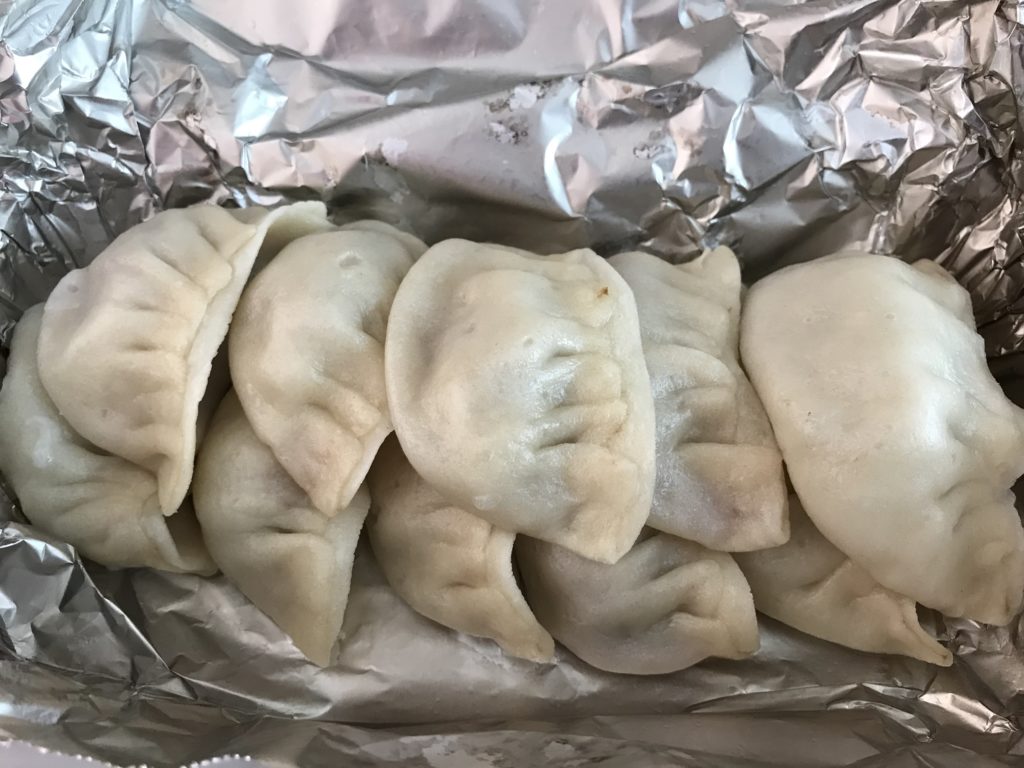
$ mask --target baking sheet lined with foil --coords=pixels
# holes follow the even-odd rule
[[[0,0],[0,346],[22,310],[43,299],[67,270],[90,261],[115,235],[159,209],[208,200],[233,206],[322,197],[339,221],[374,215],[407,227],[431,242],[456,235],[552,252],[587,244],[606,254],[637,245],[677,262],[719,243],[735,248],[750,281],[779,266],[849,247],[939,260],[970,289],[996,373],[1017,401],[1024,404],[1021,101],[1024,97],[1024,9],[1011,2],[704,0],[686,2],[443,0],[416,7],[398,0],[261,0],[240,6],[210,0]],[[386,585],[365,543],[359,553],[339,661],[323,672],[305,662],[276,627],[226,582],[147,571],[113,572],[78,561],[68,547],[37,532],[0,500],[0,697],[0,734],[123,764],[175,765],[219,754],[249,754],[273,764],[522,765],[692,766],[1001,765],[1020,762],[1024,647],[1019,624],[997,629],[925,613],[924,620],[959,656],[952,670],[842,649],[762,618],[762,649],[746,662],[710,661],[675,675],[641,678],[599,673],[562,651],[553,667],[509,659],[490,642],[454,634],[412,613]]]

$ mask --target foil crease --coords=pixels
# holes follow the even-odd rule
[[[545,3],[522,0],[441,0],[416,5],[394,0],[257,0],[243,5],[200,0],[0,0],[0,349],[22,310],[43,299],[67,270],[86,263],[120,232],[160,209],[206,200],[241,206],[311,198],[326,200],[339,220],[373,215],[413,229],[429,241],[457,235],[551,252],[587,244],[604,253],[637,246],[678,262],[716,243],[734,247],[750,281],[780,266],[851,246],[942,262],[971,290],[994,369],[1012,396],[1024,403],[1024,159],[1019,140],[1024,82],[1024,9],[1015,2],[894,0],[610,0]],[[1024,663],[1021,623],[997,629],[926,613],[923,621],[958,654],[951,670],[842,649],[762,618],[762,650],[750,661],[710,661],[675,675],[639,679],[597,672],[560,650],[557,665],[539,666],[504,657],[492,643],[454,634],[414,614],[388,589],[365,545],[359,553],[340,660],[325,672],[306,664],[276,627],[224,581],[144,571],[112,572],[80,561],[69,547],[35,531],[1,495],[0,499],[0,735],[120,764],[179,765],[223,754],[248,754],[272,765],[521,766],[990,766],[1020,764]]]

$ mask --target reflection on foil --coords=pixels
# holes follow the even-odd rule
[[[206,0],[0,0],[0,349],[23,309],[44,298],[67,269],[86,263],[118,233],[161,208],[208,200],[237,205],[316,197],[326,199],[339,219],[378,216],[412,228],[429,240],[462,235],[552,252],[587,243],[607,253],[636,245],[678,261],[720,242],[741,254],[749,280],[784,264],[852,246],[942,261],[971,289],[996,372],[1012,394],[1024,403],[1024,165],[1019,144],[1024,14],[1016,3],[897,0],[672,0],[539,3],[530,1],[258,0],[244,6]],[[324,672],[305,663],[277,628],[225,582],[144,571],[113,573],[80,563],[68,547],[38,534],[4,500],[0,544],[0,734],[120,763],[179,764],[219,754],[248,753],[274,764],[513,765],[733,765],[983,766],[1012,764],[1024,755],[1017,716],[1024,687],[1024,648],[1018,627],[993,629],[927,614],[924,621],[959,654],[952,670],[841,649],[765,620],[760,654],[745,662],[713,661],[671,676],[635,679],[592,671],[563,652],[553,667],[507,659],[489,642],[457,635],[412,614],[385,585],[367,549],[360,551],[340,660]]]

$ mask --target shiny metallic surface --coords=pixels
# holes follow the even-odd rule
[[[742,257],[748,281],[782,265],[851,246],[940,260],[971,290],[996,373],[1019,403],[1024,401],[1024,157],[1019,113],[1024,91],[1024,11],[1017,3],[907,0],[563,0],[435,0],[256,0],[243,4],[199,0],[0,0],[0,349],[22,310],[44,298],[67,269],[88,262],[118,233],[162,208],[206,200],[238,205],[322,197],[340,221],[373,215],[410,227],[429,241],[457,235],[555,252],[587,243],[605,253],[636,246],[682,261],[710,244],[727,243]],[[121,764],[177,765],[225,754],[248,754],[271,765],[531,766],[992,766],[1020,764],[1024,652],[1019,625],[998,629],[924,615],[958,656],[951,670],[845,650],[762,620],[762,650],[748,662],[713,661],[674,675],[640,679],[596,672],[560,650],[556,665],[538,666],[504,657],[492,643],[454,634],[413,614],[386,586],[367,548],[360,550],[339,660],[325,671],[306,664],[276,627],[224,581],[142,571],[117,573],[81,563],[70,549],[25,525],[10,502],[0,501],[0,614],[0,734]]]

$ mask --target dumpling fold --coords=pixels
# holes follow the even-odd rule
[[[747,551],[780,545],[789,537],[783,464],[766,413],[738,361],[741,288],[740,263],[730,249],[721,247],[707,252],[693,261],[676,266],[647,253],[633,252],[614,256],[608,261],[624,277],[636,297],[645,357],[654,396],[657,452],[657,477],[648,525],[720,551]]]
[[[430,248],[410,270],[394,298],[385,345],[385,374],[392,419],[403,450],[416,471],[453,504],[509,533],[522,533],[561,545],[592,559],[613,563],[629,549],[647,518],[654,484],[654,410],[632,291],[604,259],[586,249],[546,257],[498,246],[450,240]]]
[[[535,619],[515,580],[512,557],[515,536],[447,502],[418,475],[405,458],[393,436],[384,443],[368,477],[373,506],[367,525],[370,542],[380,567],[394,590],[417,612],[449,628],[472,635],[493,639],[509,655],[540,662],[550,661],[554,651],[553,639]]]
[[[791,536],[788,542],[776,548],[734,555],[750,584],[757,610],[810,635],[861,651],[904,655],[942,666],[952,665],[952,655],[920,626],[915,601],[882,586],[866,571],[833,546],[813,525],[793,496],[789,503]]]
[[[160,507],[168,515],[177,510],[188,490],[193,470],[199,407],[216,357],[245,284],[259,255],[263,259],[291,238],[326,228],[326,209],[321,203],[299,203],[271,210],[260,208],[231,211],[207,204],[165,211],[121,234],[85,268],[72,271],[62,279],[45,304],[38,349],[40,377],[49,396],[68,423],[85,439],[156,474]]]
[[[320,511],[328,514],[348,504],[365,478],[377,449],[392,428],[384,381],[384,342],[390,305],[404,274],[427,246],[410,236],[379,222],[356,222],[343,228],[310,235],[290,242],[247,286],[234,316],[229,336],[230,366],[234,387],[254,431]]]
[[[630,551],[614,565],[587,560],[563,548],[536,540],[520,537],[516,549],[527,600],[541,624],[561,643],[586,663],[605,671],[633,674],[661,674],[684,669],[712,656],[735,659],[750,655],[759,648],[757,621],[749,586],[732,556],[647,528]]]
[[[38,528],[73,545],[83,556],[109,567],[149,567],[169,571],[211,574],[217,570],[205,547],[193,512],[187,506],[170,518],[162,515],[157,496],[157,480],[151,472],[94,446],[77,434],[58,412],[39,380],[36,352],[43,308],[38,304],[25,313],[15,329],[7,372],[0,391],[0,468],[17,495],[24,515]]]
[[[296,646],[312,661],[324,667],[330,663],[332,650],[342,628],[357,543],[369,506],[369,493],[363,486],[347,506],[325,514],[315,508],[306,493],[296,484],[254,432],[233,390],[227,395],[214,416],[198,457],[192,498],[212,558],[231,582],[293,639]]]
[[[849,252],[784,269],[758,282],[750,290],[743,317],[741,342],[743,362],[770,418],[795,491],[818,531],[886,588],[946,614],[1003,625],[1019,610],[1024,592],[1024,535],[1011,488],[1024,469],[1024,418],[1021,410],[1009,401],[987,367],[983,341],[976,331],[968,293],[938,265],[927,261],[911,265],[889,256]]]

